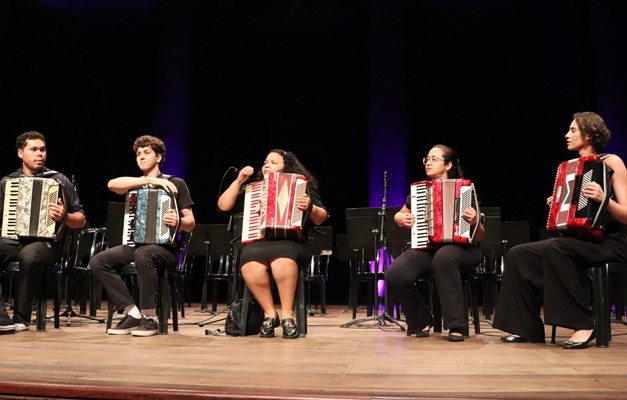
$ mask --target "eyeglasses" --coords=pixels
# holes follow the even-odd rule
[[[443,161],[443,159],[433,156],[426,156],[425,158],[424,156],[422,160],[424,165],[425,165],[430,161],[433,163],[440,161]]]

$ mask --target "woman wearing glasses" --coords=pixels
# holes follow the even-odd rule
[[[430,243],[426,249],[408,249],[393,261],[386,272],[386,283],[391,296],[400,302],[407,322],[407,336],[428,337],[433,323],[433,317],[416,284],[419,279],[433,273],[441,305],[444,328],[449,330],[448,340],[452,342],[460,342],[464,340],[463,331],[468,319],[467,311],[464,307],[462,273],[470,271],[480,263],[482,256],[479,248],[472,244],[450,243]],[[464,179],[456,152],[447,145],[437,144],[431,148],[427,156],[423,158],[426,174],[429,179]],[[400,227],[411,229],[417,218],[411,213],[411,195],[408,195],[405,205],[394,216],[395,223]],[[480,241],[485,232],[475,208],[469,207],[463,211],[461,217],[467,221],[475,233],[473,241]]]

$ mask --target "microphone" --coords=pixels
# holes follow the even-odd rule
[[[389,189],[389,180],[387,171],[384,171],[384,186],[386,190]]]

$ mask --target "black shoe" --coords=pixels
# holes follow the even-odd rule
[[[282,324],[283,334],[283,338],[291,339],[296,338],[299,336],[299,331],[294,319],[290,318],[285,318],[287,319],[283,319]]]
[[[503,342],[508,343],[524,343],[529,342],[529,341],[521,337],[513,335],[504,335],[506,336],[502,336],[500,340]]]
[[[259,336],[263,338],[270,338],[275,336],[275,327],[279,327],[280,320],[277,312],[275,318],[269,317],[265,317],[260,328]]]
[[[586,341],[582,342],[575,342],[571,340],[567,340],[563,345],[564,350],[565,349],[582,349],[587,348],[590,342],[596,338],[596,333],[594,329]]]
[[[126,314],[122,320],[113,328],[109,328],[107,331],[108,334],[115,335],[120,335],[129,334],[137,328],[138,328],[144,318],[136,318],[128,314]]]
[[[432,328],[434,324],[434,320],[432,316],[431,319],[426,328],[420,331],[415,330],[411,332],[408,331],[406,335],[409,336],[416,336],[414,337],[420,338],[429,337],[431,328]]]
[[[157,319],[150,317],[143,317],[139,326],[131,332],[131,336],[139,336],[144,337],[156,335],[159,333],[159,327]]]
[[[13,320],[9,317],[9,316],[5,309],[3,312],[0,312],[0,334],[3,333],[14,333],[15,331],[15,325]]]
[[[454,328],[449,330],[448,341],[451,342],[461,342],[465,340],[465,338],[460,328]],[[453,335],[453,333],[459,333],[459,335]]]

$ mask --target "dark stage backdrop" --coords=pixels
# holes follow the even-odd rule
[[[132,147],[134,138],[144,133],[163,137],[168,148],[164,172],[184,176],[191,190],[198,223],[226,223],[215,207],[219,191],[236,177],[227,167],[260,166],[268,150],[278,147],[295,151],[316,176],[335,232],[346,232],[345,208],[382,206],[383,171],[389,171],[388,206],[401,206],[411,182],[425,179],[421,159],[433,144],[446,143],[457,149],[468,178],[475,181],[483,206],[500,206],[503,220],[529,221],[533,239],[547,221],[546,197],[551,193],[557,163],[575,156],[566,151],[564,136],[575,111],[599,111],[614,134],[611,151],[625,157],[626,102],[625,7],[622,2],[520,1],[441,0],[421,1],[305,0],[180,1],[80,1],[38,0],[0,3],[0,94],[4,98],[0,168],[5,175],[19,166],[13,139],[26,130],[39,130],[48,137],[48,166],[75,177],[91,226],[104,226],[108,201],[121,200],[105,188],[109,178],[138,174]],[[329,296],[343,302],[347,295],[348,266],[338,261],[331,274]]]

